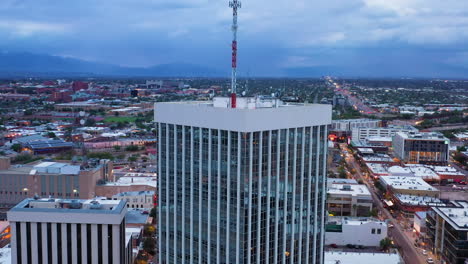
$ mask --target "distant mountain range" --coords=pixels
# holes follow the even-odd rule
[[[150,67],[126,67],[87,61],[65,57],[28,53],[20,53],[0,52],[0,78],[46,77],[110,77],[135,78],[168,77],[230,77],[230,69],[223,69],[198,65],[181,63],[163,64]],[[327,66],[285,68],[275,69],[265,69],[265,72],[275,73],[273,76],[256,76],[252,73],[252,77],[278,77],[301,78],[314,78],[329,75],[341,77],[367,77],[374,78],[385,77],[398,78],[402,77],[439,78],[462,78],[468,76],[468,69],[451,65],[443,65],[413,61],[387,60],[383,63],[379,58],[373,62],[363,63],[359,61],[355,62],[352,67],[348,67],[335,65]]]
[[[224,73],[219,70],[204,66],[180,63],[158,65],[146,68],[140,67],[125,67],[108,64],[99,63],[64,57],[39,54],[2,52],[0,55],[0,77],[41,77],[54,76],[58,77],[73,76],[118,77],[213,77],[228,76],[228,72]]]

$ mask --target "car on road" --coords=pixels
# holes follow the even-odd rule
[[[393,228],[395,226],[392,224],[388,224],[388,228]]]
[[[431,258],[429,258],[425,261],[429,264],[434,264],[435,263],[433,259]]]
[[[426,250],[422,250],[422,253],[423,255],[427,255],[428,254]]]

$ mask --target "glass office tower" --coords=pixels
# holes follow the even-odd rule
[[[155,110],[158,134],[158,167],[159,173],[158,186],[159,202],[158,209],[159,259],[161,264],[182,263],[323,263],[323,253],[326,183],[327,126],[331,121],[331,105],[287,105],[276,99],[254,98],[238,98],[237,109],[229,108],[229,98],[215,98],[211,103],[156,103]]]

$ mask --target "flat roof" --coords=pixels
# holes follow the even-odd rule
[[[362,159],[366,162],[393,162],[393,159],[389,156],[386,154],[382,154],[380,155],[367,155],[362,157]]]
[[[432,197],[426,196],[409,195],[405,194],[394,194],[394,195],[401,203],[414,206],[445,206],[445,202],[444,204],[440,199]]]
[[[387,225],[386,221],[381,221],[375,218],[369,217],[351,217],[345,216],[347,217],[335,216],[331,216],[333,217],[328,217],[327,224],[356,225],[360,225],[368,223],[379,223],[382,225]]]
[[[329,184],[358,184],[358,182],[354,179],[349,179],[333,178],[327,178],[328,185]]]
[[[143,214],[144,210],[130,210],[132,209],[128,210],[125,216],[126,222],[128,224],[142,224],[142,225],[146,224],[149,216],[149,214]],[[148,207],[148,211],[149,213],[149,209]]]
[[[396,134],[400,136],[405,139],[416,140],[428,140],[445,141],[449,141],[449,139],[445,137],[442,133],[436,132],[411,132],[407,133],[403,132],[397,132]]]
[[[377,163],[373,163],[367,162],[366,165],[371,172],[375,174],[378,174],[389,175],[388,170],[388,166],[384,164]]]
[[[115,195],[113,195],[113,197],[120,196],[130,196],[147,195],[154,195],[155,193],[155,191],[132,191],[128,192],[125,192],[119,193]]]
[[[377,263],[394,264],[399,264],[403,263],[399,254],[397,253],[365,253],[351,252],[331,251],[327,251],[323,254],[325,259],[324,264],[373,264]]]
[[[359,119],[345,119],[333,120],[332,123],[354,123],[367,122],[372,121],[376,122],[380,122],[382,120],[372,119],[361,118]]]
[[[432,209],[449,223],[453,227],[458,230],[463,230],[468,231],[468,201],[453,201],[452,203],[456,206],[450,207],[433,207]]]
[[[336,183],[334,184],[330,184],[328,187],[327,193],[330,194],[339,194],[355,196],[361,195],[366,196],[371,196],[371,194],[368,189],[366,185],[362,184],[340,184]]]
[[[418,177],[395,176],[394,176],[383,176],[379,179],[386,185],[391,186],[395,189],[417,190],[437,191],[439,190],[434,187],[433,187],[423,180],[422,178]]]
[[[331,105],[319,104],[286,104],[275,107],[234,108],[222,107],[214,107],[214,102],[166,102],[164,103],[155,103],[155,121],[159,123],[163,123],[224,130],[243,132],[249,132],[306,127],[325,125],[331,124],[331,118],[332,112]]]
[[[9,212],[26,212],[30,213],[39,212],[68,213],[86,213],[119,214],[125,206],[126,202],[122,200],[88,199],[89,200],[73,199],[57,199],[51,198],[33,199],[29,198],[24,200],[11,209]]]

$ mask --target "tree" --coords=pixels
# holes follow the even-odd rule
[[[344,178],[348,178],[347,177],[346,171],[344,166],[343,165],[339,167],[338,170],[339,178],[346,179]]]
[[[143,235],[146,237],[153,237],[155,235],[156,229],[153,225],[149,224],[147,224],[144,226]]]
[[[21,145],[19,144],[13,144],[11,147],[12,150],[16,152],[20,152],[21,148]]]
[[[151,208],[149,216],[155,218],[156,216],[156,208]]]
[[[48,132],[47,136],[50,138],[56,138],[56,134],[53,132]]]
[[[137,157],[136,156],[132,156],[128,158],[129,163],[130,162],[134,162],[137,161]]]
[[[392,241],[388,237],[383,239],[380,242],[380,246],[383,251],[387,251],[390,247],[392,245]]]
[[[126,147],[125,150],[128,151],[138,151],[139,149],[137,145],[130,145]]]
[[[454,155],[453,159],[458,162],[464,166],[466,166],[468,161],[468,158],[466,156],[459,152],[458,152]]]
[[[155,254],[155,250],[156,244],[155,239],[151,237],[148,237],[144,239],[143,245],[143,249],[148,253],[151,255],[153,255]]]
[[[372,217],[377,217],[378,215],[378,210],[375,208],[374,208],[370,211],[369,212],[369,216]]]
[[[113,147],[115,151],[120,151],[121,150],[121,146],[117,145],[113,146]]]
[[[85,126],[89,126],[87,127],[93,126],[97,123],[96,122],[93,118],[87,118],[85,122]]]
[[[103,159],[107,159],[114,160],[114,156],[111,153],[107,152],[93,152],[95,153],[90,153],[86,156],[89,158]]]
[[[27,116],[33,115],[33,110],[32,109],[28,109],[24,111],[24,115]]]

